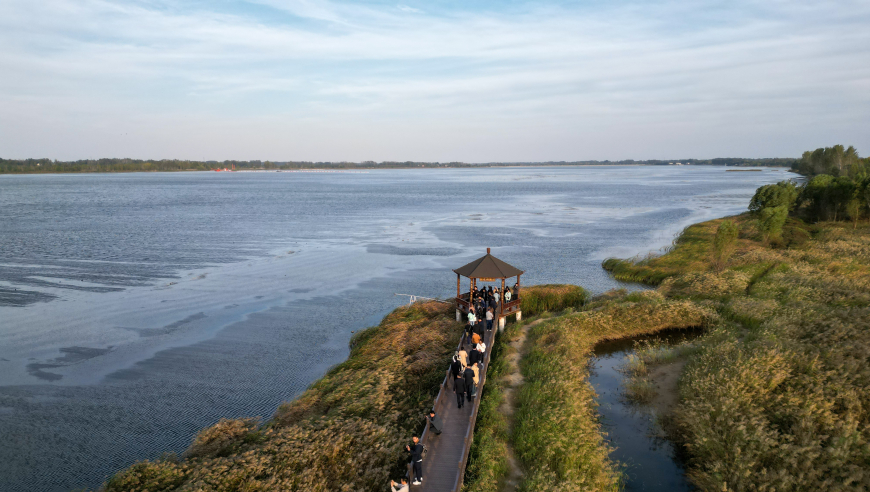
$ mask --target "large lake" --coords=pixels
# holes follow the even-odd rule
[[[609,256],[630,257],[668,246],[679,231],[691,223],[744,211],[755,188],[793,176],[780,169],[728,173],[724,167],[616,166],[392,170],[338,173],[175,173],[0,176],[0,464],[0,491],[58,491],[97,486],[110,474],[138,460],[184,450],[196,432],[223,417],[270,416],[280,402],[290,399],[345,356],[351,332],[377,323],[386,312],[407,301],[394,293],[446,298],[456,291],[454,269],[492,249],[496,256],[526,271],[522,283],[575,283],[598,293],[619,286],[599,266]]]

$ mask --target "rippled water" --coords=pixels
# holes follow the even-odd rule
[[[5,445],[0,447],[0,490],[61,490],[96,486],[111,473],[139,459],[153,458],[165,451],[182,452],[196,431],[224,417],[270,415],[281,401],[292,398],[329,367],[346,357],[350,332],[377,323],[384,314],[404,301],[395,292],[443,298],[455,289],[453,269],[492,249],[495,255],[525,270],[525,284],[563,282],[580,284],[598,292],[618,286],[599,267],[606,256],[631,256],[664,246],[687,224],[742,211],[757,186],[786,178],[781,170],[734,174],[715,167],[588,167],[584,168],[508,168],[373,171],[362,173],[199,173],[0,176],[0,427]]]

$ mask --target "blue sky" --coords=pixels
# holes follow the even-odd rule
[[[307,0],[209,1],[3,0],[0,4],[0,158],[47,157],[61,159],[112,157],[202,159],[500,161],[798,156],[803,150],[842,143],[870,153],[870,1],[762,1],[458,2],[352,2]]]

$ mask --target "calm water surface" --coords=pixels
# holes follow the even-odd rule
[[[456,288],[452,269],[482,255],[489,246],[495,255],[525,270],[524,283],[575,282],[597,292],[620,286],[600,269],[601,260],[609,256],[629,257],[666,246],[686,224],[743,211],[756,187],[787,178],[782,170],[733,174],[720,167],[588,167],[495,169],[390,170],[355,173],[198,173],[0,176],[0,435],[0,491],[57,491],[98,486],[109,474],[140,459],[157,457],[164,451],[182,452],[196,431],[224,417],[270,416],[280,402],[294,397],[329,367],[347,357],[350,332],[377,323],[384,314],[404,302],[395,292],[445,298]]]
[[[702,335],[699,330],[669,330],[656,335],[636,337],[598,344],[594,349],[589,380],[598,395],[598,412],[602,420],[602,425],[613,448],[610,457],[621,465],[625,481],[624,490],[628,492],[688,492],[696,490],[686,477],[684,467],[678,458],[673,443],[663,438],[655,411],[647,406],[630,402],[626,399],[624,391],[626,376],[622,370],[626,363],[628,356],[634,352],[636,342],[647,340],[656,340],[667,345],[675,345]]]

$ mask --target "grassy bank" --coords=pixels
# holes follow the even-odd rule
[[[528,329],[527,352],[520,363],[525,382],[517,396],[514,431],[509,433],[506,419],[496,412],[482,412],[476,427],[487,437],[474,445],[492,461],[469,469],[466,491],[501,491],[505,472],[503,450],[510,446],[521,460],[526,475],[519,490],[619,490],[621,466],[608,458],[609,448],[598,424],[594,392],[588,383],[588,360],[596,342],[658,332],[667,328],[705,326],[706,334],[687,345],[671,348],[651,346],[642,351],[635,365],[686,361],[679,385],[679,402],[669,420],[671,432],[688,457],[688,476],[701,491],[870,490],[870,299],[870,225],[827,222],[810,225],[789,217],[779,241],[768,241],[759,229],[757,219],[748,214],[730,219],[737,228],[732,254],[724,258],[715,254],[714,239],[723,219],[690,226],[666,255],[638,260],[608,260],[604,266],[619,278],[658,286],[657,290],[632,293],[612,292],[591,300],[574,312],[562,313]],[[496,382],[483,397],[487,408],[497,409],[503,399]],[[633,395],[637,400],[651,399],[655,387],[636,388]],[[530,304],[523,313],[542,312]]]
[[[272,419],[262,426],[251,420],[226,420],[200,432],[182,459],[169,458],[139,463],[115,475],[102,488],[106,491],[179,491],[382,490],[389,479],[404,474],[402,445],[414,434],[419,434],[424,425],[423,414],[432,404],[462,328],[454,319],[454,309],[447,304],[430,302],[397,309],[383,320],[380,325],[360,332],[351,341],[351,353],[347,361],[335,367],[292,402],[283,404]]]
[[[755,220],[747,214],[734,219],[740,230],[735,253],[722,269],[716,268],[709,257],[719,220],[690,227],[669,254],[636,262],[609,260],[605,266],[619,277],[660,285],[658,292],[666,298],[716,310],[717,322],[691,353],[680,384],[680,401],[674,417],[679,438],[688,453],[690,478],[702,490],[867,490],[870,486],[870,341],[870,228],[866,224],[820,223],[810,226],[790,218],[775,249],[760,237]]]
[[[487,383],[483,392],[463,487],[463,492],[496,492],[502,490],[509,470],[508,459],[508,447],[511,441],[509,420],[502,407],[505,402],[505,393],[507,365],[506,358],[518,350],[510,346],[510,342],[517,339],[521,328],[534,320],[538,315],[568,310],[581,309],[588,299],[588,293],[580,287],[571,285],[555,285],[550,284],[523,287],[521,309],[525,319],[519,323],[508,323],[503,333],[497,337],[493,350],[487,374]]]
[[[532,328],[529,334],[530,352],[522,359],[522,370],[526,381],[519,394],[514,445],[528,473],[520,490],[619,490],[620,476],[617,466],[608,459],[610,449],[601,433],[597,415],[594,390],[588,383],[588,360],[596,343],[606,340],[656,332],[664,329],[703,326],[709,323],[713,315],[709,309],[686,302],[665,300],[655,293],[641,293],[591,302],[583,312],[556,317]]]

